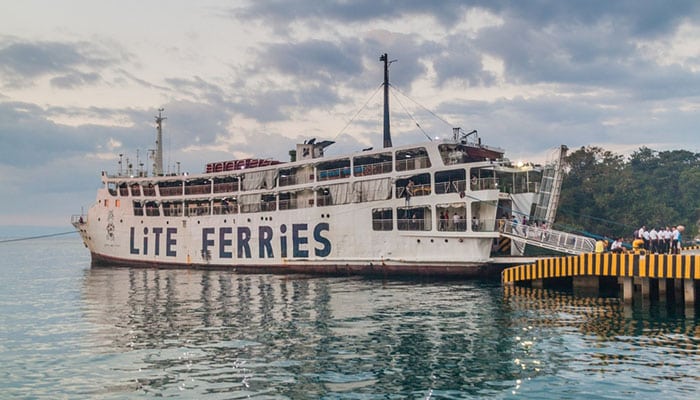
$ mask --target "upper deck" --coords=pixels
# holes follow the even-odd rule
[[[133,207],[134,215],[157,216],[187,216],[262,212],[337,205],[436,195],[460,194],[462,199],[469,191],[498,190],[511,193],[536,191],[532,185],[540,179],[509,165],[507,160],[502,159],[504,151],[475,144],[459,143],[452,141],[440,141],[369,151],[363,151],[344,156],[314,157],[286,163],[272,163],[262,166],[201,173],[196,175],[187,174],[155,177],[102,176],[107,195],[120,204],[125,200]],[[207,171],[218,169],[210,163]],[[444,201],[455,201],[446,196]],[[429,202],[441,201],[438,197]]]

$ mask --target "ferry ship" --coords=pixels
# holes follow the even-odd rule
[[[337,274],[463,276],[472,277],[489,275],[493,253],[499,238],[498,221],[508,220],[512,215],[531,215],[539,190],[542,169],[535,166],[523,168],[504,158],[504,150],[482,144],[477,132],[453,128],[449,139],[395,147],[391,143],[388,113],[388,61],[384,54],[384,148],[334,156],[323,155],[334,142],[311,139],[296,145],[291,161],[283,162],[262,158],[209,162],[199,174],[164,174],[162,164],[162,108],[156,117],[157,134],[153,173],[102,173],[96,201],[85,214],[72,216],[72,221],[90,252],[94,266],[162,267],[173,268],[224,268],[244,272],[263,272]]]

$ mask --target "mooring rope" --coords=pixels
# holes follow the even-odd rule
[[[18,238],[0,240],[0,243],[5,243],[22,241],[38,239],[44,238],[53,237],[77,233],[77,231],[66,231],[68,232],[63,232],[59,233],[49,234],[34,236]]]

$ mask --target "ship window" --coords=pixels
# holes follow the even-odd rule
[[[371,201],[386,200],[391,198],[392,187],[390,178],[385,178],[381,179],[365,180],[354,183],[354,192],[353,196],[356,202],[366,202]]]
[[[133,212],[135,216],[143,216],[144,214],[143,207],[140,201],[134,201],[133,204]]]
[[[249,195],[242,195],[238,197],[239,209],[241,213],[248,213],[259,212],[261,207],[261,194],[251,194]]]
[[[182,195],[182,189],[183,181],[164,181],[159,183],[158,182],[159,191],[161,196],[178,196]],[[143,191],[147,193],[147,189]],[[143,188],[146,189],[148,188]]]
[[[162,203],[163,211],[163,215],[172,217],[177,216],[182,216],[183,211],[182,202],[168,201]]]
[[[397,208],[397,226],[398,230],[421,231],[427,231],[431,230],[432,213],[428,206],[415,206],[413,207],[410,206],[406,207],[401,207]]]
[[[261,197],[261,210],[264,211],[275,211],[277,207],[277,200],[275,195],[273,194],[263,194]]]
[[[203,200],[194,200],[190,201],[185,201],[185,211],[187,216],[195,216],[210,215],[210,205],[209,201]]]
[[[381,208],[377,209],[372,209],[372,222],[373,230],[378,231],[389,231],[393,230],[393,209],[389,208]]]
[[[237,192],[239,189],[239,182],[238,177],[234,176],[227,176],[221,177],[214,178],[214,193],[222,193]]]
[[[479,190],[487,190],[498,189],[499,185],[499,178],[491,166],[486,168],[474,168],[470,169],[470,179],[469,183],[470,189],[474,191]],[[511,181],[506,177],[505,181],[507,190],[511,190],[512,188]]]
[[[153,183],[148,183],[148,185],[147,186],[143,186],[143,195],[146,196],[155,196],[155,185],[154,187]]]
[[[140,187],[138,184],[132,184],[131,187],[131,192],[132,196],[141,196],[141,192]]]
[[[126,183],[122,183],[120,184],[119,185],[119,195],[123,197],[129,196],[127,184]]]
[[[219,199],[215,199],[213,205],[213,214],[225,215],[226,214],[233,214],[237,212],[237,199],[234,197],[226,197]]]
[[[348,204],[352,202],[354,198],[354,194],[352,188],[348,182],[343,184],[329,185],[319,189],[317,194],[318,206],[328,206],[333,205]]]
[[[349,158],[337,160],[321,163],[317,166],[318,181],[332,180],[335,179],[345,178],[350,176],[350,161]]]
[[[455,170],[443,171],[435,173],[435,190],[436,194],[455,193],[460,193],[465,191],[466,186],[466,182],[465,178],[466,174],[464,169],[457,169]]]
[[[108,190],[108,191],[112,196],[116,196],[117,192],[117,184],[114,182],[108,182],[107,186]]]
[[[199,194],[199,195],[203,194],[207,194],[211,193],[211,181],[208,179],[197,179],[193,180],[185,181],[185,194],[188,195]]]
[[[396,153],[396,171],[404,171],[430,167],[431,163],[427,151],[423,146],[418,148],[398,151]]]
[[[466,231],[467,227],[466,218],[466,210],[464,202],[455,202],[457,203],[441,204],[436,204],[436,210],[438,217],[438,231]]]
[[[392,170],[392,157],[391,153],[383,153],[381,154],[377,154],[365,156],[358,156],[353,159],[353,174],[356,176],[364,176],[373,175],[391,172]]]
[[[406,198],[406,202],[410,204],[410,198],[416,196],[423,196],[431,194],[431,183],[430,174],[425,173],[410,176],[406,176],[396,179],[396,198]]]
[[[485,201],[481,202],[471,202],[471,221],[470,226],[472,231],[495,231],[496,225],[496,220],[483,218],[497,212],[498,207],[496,201]]]
[[[115,199],[115,207],[118,208],[120,207],[120,199]]]
[[[159,216],[160,214],[158,202],[150,201],[146,203],[146,216]]]

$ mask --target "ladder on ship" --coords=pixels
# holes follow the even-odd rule
[[[595,247],[595,239],[566,232],[551,229],[525,225],[506,220],[499,220],[498,229],[502,237],[508,237],[515,243],[531,245],[568,254],[577,255],[583,253],[589,253],[594,251]]]
[[[546,223],[548,227],[553,224],[556,216],[564,173],[564,159],[568,150],[567,146],[561,145],[558,151],[558,155],[554,161],[547,163],[543,171],[537,200],[533,215],[532,220]]]
[[[588,237],[542,227],[551,227],[554,222],[559,201],[564,174],[564,159],[568,150],[567,146],[561,144],[553,161],[547,162],[543,170],[534,210],[530,220],[543,224],[539,226],[527,226],[507,220],[499,220],[499,231],[502,237],[510,238],[515,252],[522,255],[526,244],[563,253],[575,255],[588,252],[594,252],[596,240]]]

